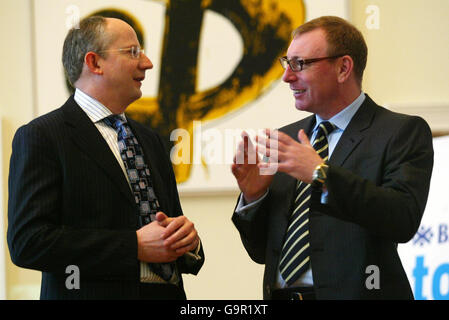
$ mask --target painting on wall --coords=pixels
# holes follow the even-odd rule
[[[82,18],[92,15],[100,15],[120,18],[126,21],[135,29],[142,46],[154,65],[153,70],[148,70],[142,88],[143,96],[128,107],[127,115],[157,131],[161,136],[171,157],[180,192],[215,192],[236,191],[237,187],[230,170],[234,152],[242,130],[254,135],[264,128],[276,128],[308,115],[294,108],[293,99],[287,85],[281,81],[283,70],[278,59],[286,54],[292,31],[302,23],[320,15],[335,15],[347,17],[347,0],[330,1],[272,0],[208,0],[173,1],[126,0],[34,0],[33,7],[35,55],[36,115],[40,115],[59,107],[73,91],[65,79],[61,61],[62,44],[68,30]]]

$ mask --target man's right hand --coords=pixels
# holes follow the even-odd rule
[[[245,201],[248,203],[252,202],[264,195],[272,181],[274,176],[273,174],[262,175],[257,163],[261,162],[257,151],[247,133],[243,130],[242,135],[243,140],[239,143],[236,154],[234,157],[233,163],[231,167],[232,172],[236,179],[239,187],[243,194]]]

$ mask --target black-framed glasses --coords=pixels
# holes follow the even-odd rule
[[[128,48],[112,49],[99,51],[98,53],[105,52],[129,52],[131,56],[131,57],[136,59],[140,58],[141,54],[144,54],[144,49],[139,46],[132,46]]]
[[[294,57],[292,59],[288,59],[287,56],[282,57],[279,59],[281,64],[284,69],[287,69],[288,66],[290,66],[291,70],[295,72],[302,71],[304,66],[304,65],[316,62],[323,60],[332,59],[338,58],[343,56],[346,54],[339,54],[341,55],[336,55],[334,56],[317,58],[305,59]]]

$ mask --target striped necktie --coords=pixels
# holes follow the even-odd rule
[[[128,177],[139,213],[139,225],[142,226],[147,224],[156,219],[155,216],[158,211],[160,211],[160,207],[152,185],[149,168],[144,158],[143,150],[133,133],[128,123],[118,115],[111,115],[103,120],[106,124],[113,128],[117,131],[117,138],[119,149]],[[150,263],[150,269],[168,282],[173,274],[173,266],[169,263]]]
[[[303,183],[302,181],[298,181],[295,192],[295,197],[294,210],[291,214],[289,224],[282,249],[281,258],[279,269],[282,277],[289,286],[293,284],[310,266],[310,259],[309,228],[308,224],[309,220],[309,207],[311,195],[311,188],[310,184]],[[336,128],[333,124],[327,121],[325,121],[319,124],[318,130],[313,146],[325,163],[328,159],[328,143],[327,136]]]

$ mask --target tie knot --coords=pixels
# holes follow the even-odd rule
[[[125,122],[124,121],[119,115],[111,115],[107,117],[102,120],[109,126],[113,128],[117,131],[122,127]]]
[[[335,125],[328,121],[324,121],[320,123],[319,126],[318,136],[322,135],[324,132],[324,135],[328,136],[332,131],[336,128]]]

